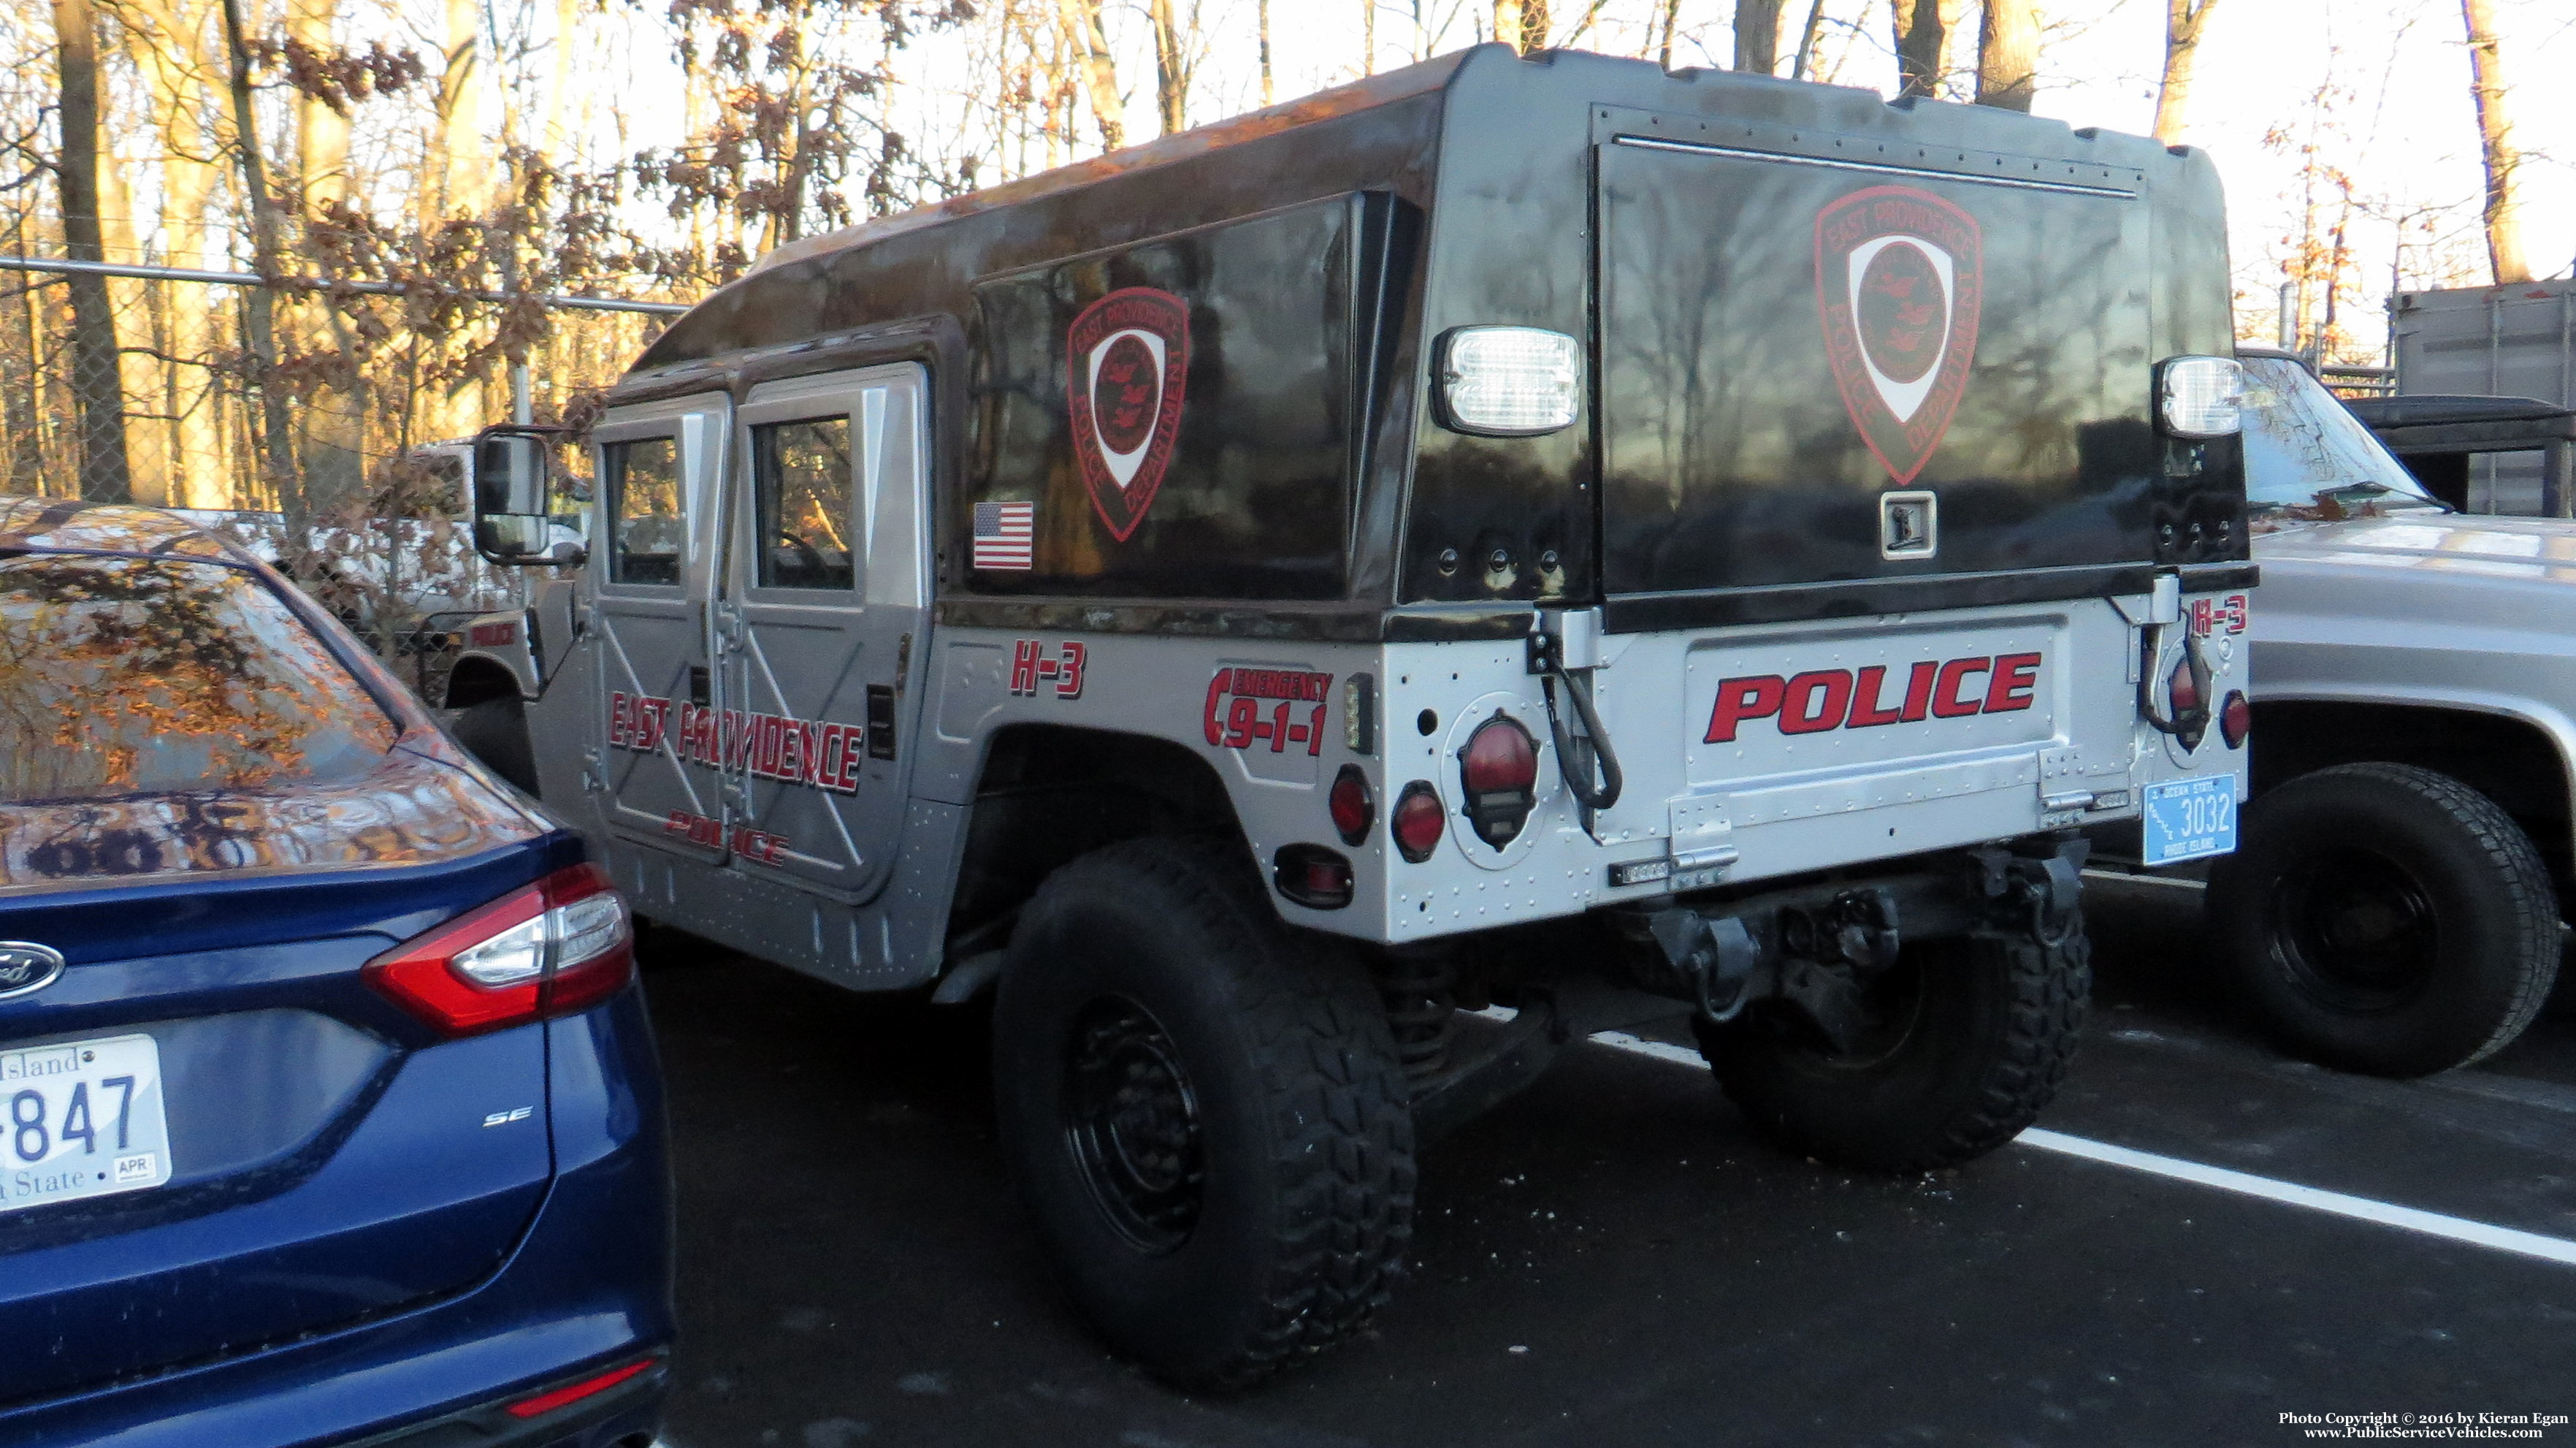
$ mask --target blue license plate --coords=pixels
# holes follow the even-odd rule
[[[2237,841],[2237,806],[2236,779],[2232,774],[2178,780],[2148,785],[2144,793],[2144,861],[2152,867],[2234,852]]]

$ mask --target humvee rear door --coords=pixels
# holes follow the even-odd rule
[[[1596,115],[1603,588],[1610,596],[1795,588],[1795,612],[1839,611],[1813,589],[1835,584],[1877,589],[2007,571],[2078,568],[2151,559],[2162,454],[2149,420],[2151,233],[2134,171],[1608,110]]]
[[[593,619],[603,647],[591,745],[606,786],[609,818],[618,829],[683,854],[713,859],[722,853],[722,795],[717,732],[721,704],[709,658],[707,605],[715,575],[716,515],[728,436],[729,398],[711,394],[616,410],[594,430],[599,504]]]
[[[731,865],[862,900],[887,877],[902,822],[910,747],[909,710],[920,694],[905,677],[922,635],[929,597],[925,440],[929,373],[918,362],[901,363],[762,384],[750,393],[737,417],[738,485],[734,491],[718,620],[734,805]]]

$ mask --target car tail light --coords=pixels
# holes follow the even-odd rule
[[[1440,842],[1445,829],[1446,810],[1435,787],[1428,781],[1416,780],[1405,787],[1390,816],[1390,832],[1404,858],[1413,864],[1426,861]]]
[[[1345,763],[1338,772],[1328,794],[1328,809],[1337,833],[1346,845],[1358,846],[1365,840],[1374,821],[1374,802],[1365,776],[1356,764]]]
[[[524,1420],[541,1416],[593,1396],[638,1376],[654,1366],[659,1359],[648,1357],[508,1404],[506,1410],[510,1416]]]
[[[1354,894],[1354,873],[1347,858],[1321,845],[1300,843],[1280,847],[1274,859],[1274,883],[1281,894],[1294,902],[1314,909],[1341,909],[1350,904]]]
[[[2188,655],[2178,661],[2168,678],[2168,700],[2172,717],[2178,720],[2204,707],[2199,681],[2191,665]]]
[[[2242,748],[2250,733],[2251,719],[2250,701],[2242,691],[2230,691],[2219,712],[2219,727],[2226,746],[2231,749]]]
[[[580,1010],[612,996],[627,984],[633,973],[632,929],[625,902],[597,865],[583,864],[566,868],[443,924],[369,961],[363,970],[369,984],[445,1035],[463,1036]]]
[[[1460,756],[1466,812],[1479,837],[1498,850],[1517,836],[1534,805],[1538,766],[1536,745],[1529,731],[1507,715],[1498,714],[1474,730]]]

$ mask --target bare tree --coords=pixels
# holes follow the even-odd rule
[[[2461,0],[2472,66],[2474,93],[2480,130],[2486,186],[2483,217],[2493,282],[2498,285],[2526,282],[2532,277],[2523,255],[2518,201],[2514,192],[2519,155],[2513,142],[2507,104],[2507,90],[2490,0]]]
[[[1275,103],[1271,48],[1270,13],[1270,0],[1257,0],[1257,29],[1261,104],[1266,107]]]
[[[223,20],[230,71],[230,95],[243,204],[251,216],[256,270],[264,277],[281,276],[278,212],[266,178],[253,102],[250,50],[242,22],[240,0],[223,0]],[[260,428],[264,466],[282,509],[296,530],[303,526],[306,504],[294,469],[287,402],[276,385],[278,360],[273,297],[265,285],[247,289],[243,324],[251,383],[259,398]]]
[[[1664,0],[1659,19],[1659,34],[1657,51],[1659,63],[1666,71],[1672,70],[1672,50],[1682,0]]]
[[[1156,53],[1158,114],[1163,134],[1172,134],[1187,129],[1187,96],[1191,82],[1198,28],[1197,3],[1193,0],[1185,17],[1176,12],[1175,0],[1150,0],[1150,17]]]
[[[2153,134],[2159,142],[2169,146],[2180,144],[2197,53],[2207,19],[2219,0],[2166,0],[2165,51]]]
[[[2026,113],[2031,110],[2036,84],[2035,75],[2041,39],[2035,0],[1983,0],[1975,98],[1977,104]]]
[[[1783,0],[1736,0],[1734,15],[1734,70],[1771,75],[1778,61],[1778,32]]]
[[[1899,68],[1899,98],[1933,98],[1948,70],[1950,41],[1961,15],[1964,0],[1891,0],[1894,40]]]
[[[1811,80],[1815,78],[1815,52],[1824,16],[1825,0],[1811,0],[1792,65],[1791,78],[1797,80]]]
[[[1522,0],[1494,0],[1492,14],[1494,39],[1513,45],[1516,49],[1523,48],[1525,20]]]
[[[1108,44],[1102,12],[1103,0],[1058,0],[1060,20],[1069,49],[1082,60],[1089,98],[1104,148],[1111,151],[1124,147],[1123,102],[1117,83],[1114,58]]]
[[[73,260],[103,260],[99,182],[100,97],[95,15],[88,0],[51,0],[56,30],[60,102],[61,153],[56,169],[65,244]],[[105,277],[75,274],[66,280],[73,311],[72,378],[80,419],[80,496],[96,501],[123,502],[132,496],[126,451],[120,353],[111,298]]]

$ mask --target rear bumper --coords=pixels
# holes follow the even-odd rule
[[[551,1103],[557,1173],[525,1236],[499,1270],[469,1291],[390,1317],[244,1357],[0,1413],[0,1442],[33,1442],[61,1448],[112,1441],[122,1448],[257,1448],[329,1444],[596,1448],[650,1441],[659,1421],[667,1370],[659,1366],[592,1398],[520,1424],[500,1406],[669,1347],[673,1336],[671,1179],[658,1069],[640,990],[632,989],[592,1012],[550,1023]],[[495,1415],[534,1436],[488,1437],[472,1426]]]

